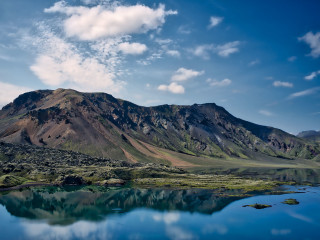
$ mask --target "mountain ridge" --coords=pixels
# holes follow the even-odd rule
[[[70,89],[58,89],[56,90],[39,90],[22,94],[11,103],[3,107],[0,113],[0,139],[7,142],[39,145],[77,151],[91,155],[107,157],[135,162],[144,162],[167,163],[179,166],[197,165],[196,161],[189,162],[185,161],[183,155],[208,158],[238,158],[249,159],[261,157],[279,157],[289,159],[302,158],[307,160],[319,157],[319,146],[278,129],[249,122],[235,117],[223,108],[213,103],[186,105],[162,105],[150,107],[143,107],[122,99],[118,99],[107,93],[83,93]]]

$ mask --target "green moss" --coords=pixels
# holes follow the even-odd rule
[[[287,199],[283,202],[282,203],[290,205],[297,205],[300,203],[295,199]]]
[[[20,185],[25,183],[29,181],[28,180],[22,177],[10,175],[4,175],[0,177],[0,188],[6,188]]]

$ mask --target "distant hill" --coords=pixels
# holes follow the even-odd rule
[[[320,131],[308,130],[310,131],[306,131],[300,132],[297,136],[297,137],[309,140],[311,141],[320,142]]]
[[[29,144],[76,151],[95,156],[101,156],[134,162],[145,162],[168,163],[177,166],[192,166],[197,165],[197,157],[206,159],[215,158],[228,159],[233,158],[254,159],[271,157],[312,159],[319,155],[320,149],[317,145],[278,129],[259,125],[234,117],[223,108],[213,103],[197,104],[188,106],[172,105],[164,105],[153,107],[143,107],[114,97],[105,93],[83,93],[68,89],[59,89],[55,90],[42,90],[30,92],[21,95],[0,111],[0,139],[7,142]]]

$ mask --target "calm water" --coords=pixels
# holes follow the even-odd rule
[[[0,193],[0,239],[123,239],[174,239],[178,240],[201,239],[314,239],[320,239],[320,187],[293,187],[292,190],[305,192],[301,193],[279,195],[265,195],[240,199],[236,197],[220,197],[212,191],[202,190],[148,190],[126,189],[69,188],[65,189],[51,187],[5,193]],[[273,207],[260,210],[241,206],[254,203],[271,204]],[[280,203],[288,198],[296,198],[301,204],[292,206]]]

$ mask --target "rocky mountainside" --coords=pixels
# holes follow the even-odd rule
[[[311,131],[306,131],[300,132],[297,136],[297,137],[309,140],[309,141],[320,142],[320,131],[319,131],[309,130]]]
[[[164,105],[153,107],[143,107],[114,97],[105,93],[83,93],[72,90],[59,89],[55,90],[40,90],[23,94],[6,106],[0,112],[0,139],[7,142],[28,144],[77,151],[90,155],[107,157],[115,159],[144,162],[167,163],[177,166],[186,166],[190,163],[183,161],[184,157],[189,158],[195,157],[194,164],[197,157],[216,158],[247,158],[272,157],[313,159],[319,155],[320,149],[318,145],[302,139],[275,128],[257,125],[234,117],[223,108],[212,103],[204,104],[195,104],[190,106]]]

